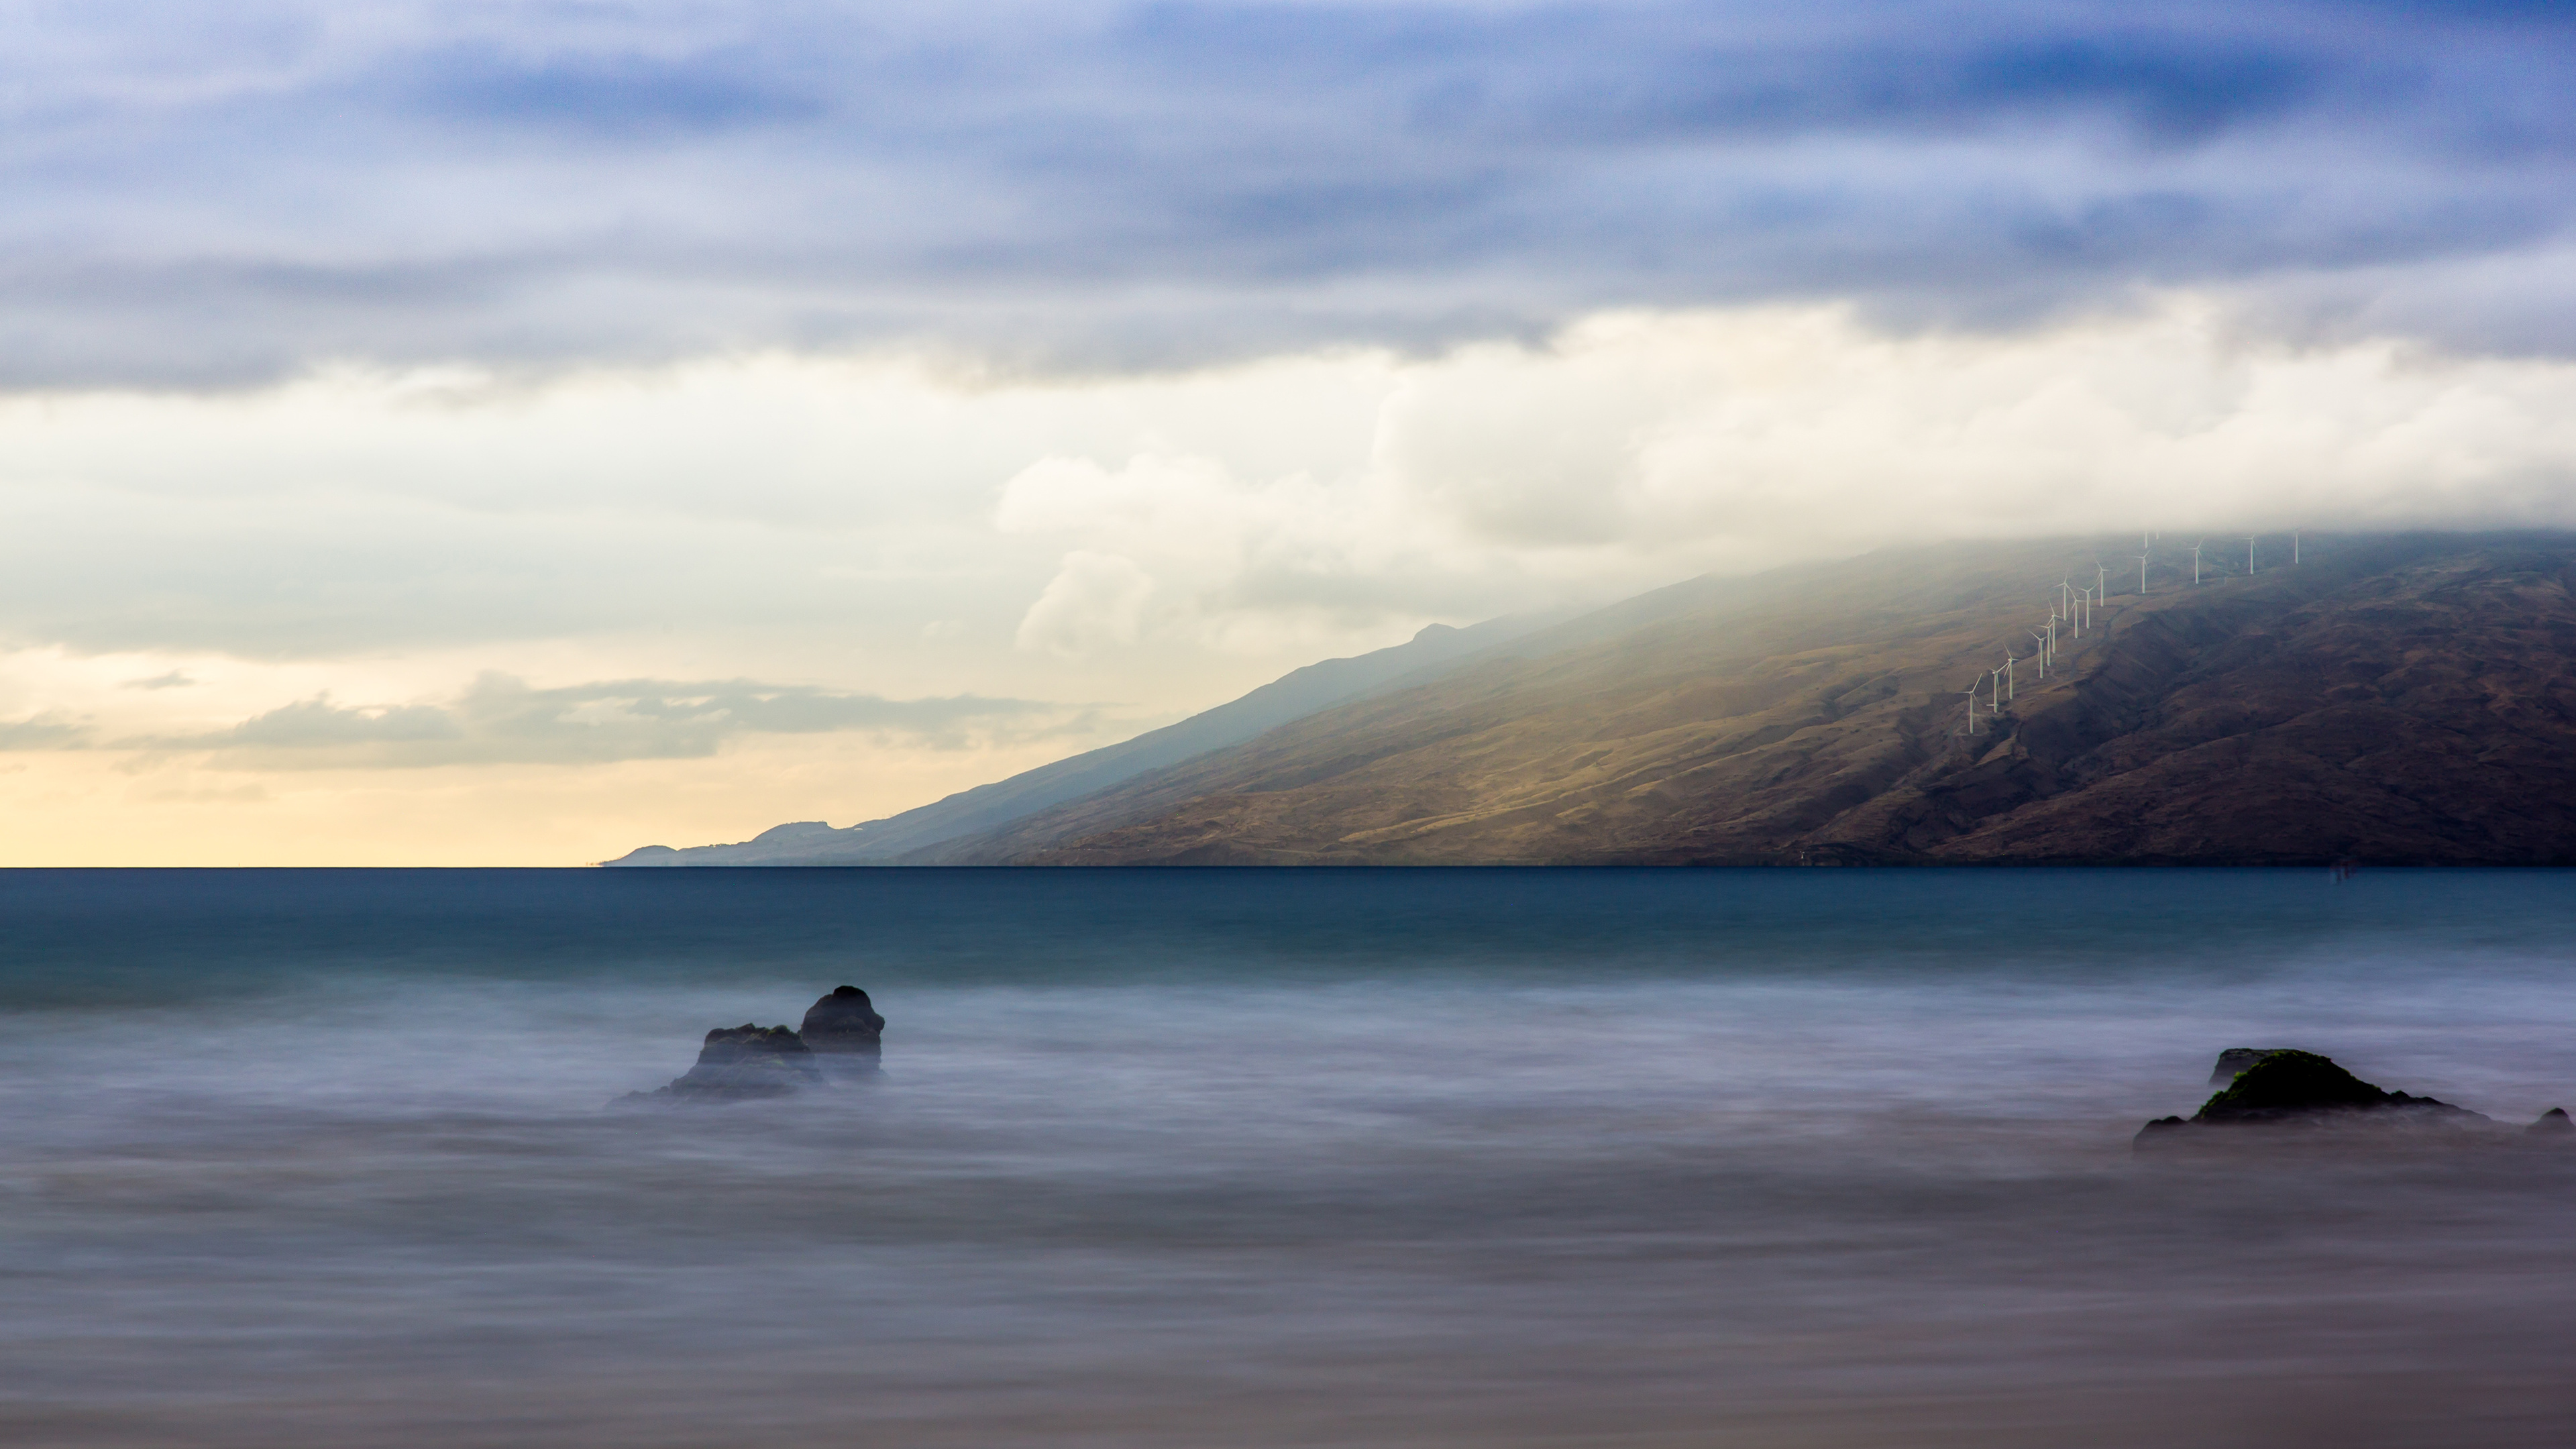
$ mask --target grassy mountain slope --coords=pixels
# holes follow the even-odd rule
[[[1551,622],[1546,615],[1522,615],[1490,620],[1464,628],[1428,625],[1410,641],[1366,654],[1309,664],[1230,702],[1118,744],[1095,749],[895,815],[837,830],[820,821],[779,825],[746,842],[679,849],[648,845],[606,864],[612,867],[881,864],[968,833],[988,831],[1045,807],[1111,787],[1139,774],[1255,737],[1283,723],[1392,684],[1426,680]]]
[[[2132,541],[1952,546],[1779,574],[1746,586],[1686,586],[1545,632],[1435,681],[1365,698],[912,858],[1041,863],[1684,863],[1826,861],[2568,862],[2576,853],[2576,538],[2454,535],[2316,540],[2301,564],[2244,576],[2241,559],[2193,589],[2188,551],[2162,545],[2139,597]],[[2055,585],[2096,559],[2129,570],[2081,643],[2070,639],[2044,684],[2025,661],[2004,716],[1964,735],[1964,687],[2013,650],[2026,657]]]

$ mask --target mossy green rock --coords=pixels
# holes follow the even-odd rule
[[[2271,1123],[2281,1124],[2368,1121],[2440,1124],[2462,1128],[2492,1125],[2485,1116],[2432,1098],[2386,1090],[2358,1078],[2326,1056],[2293,1049],[2266,1050],[2205,1103],[2190,1120],[2175,1115],[2150,1121],[2137,1135],[2137,1145],[2184,1140],[2205,1129]]]
[[[2223,1050],[2218,1057],[2209,1080],[2214,1085],[2226,1083],[2264,1058],[2287,1049],[2234,1047]]]
[[[2193,1120],[2203,1122],[2261,1120],[2286,1114],[2368,1109],[2404,1105],[2446,1106],[2430,1099],[2389,1092],[2360,1079],[2325,1056],[2300,1050],[2273,1050],[2262,1056],[2204,1104]]]

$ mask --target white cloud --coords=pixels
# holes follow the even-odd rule
[[[1022,649],[1045,650],[1067,659],[1079,659],[1103,647],[1136,643],[1155,585],[1153,578],[1128,557],[1077,550],[1064,555],[1060,568],[1022,620],[1015,639]]]
[[[1599,315],[1542,344],[1482,344],[1427,358],[1343,351],[1198,372],[1072,380],[950,374],[920,359],[759,356],[513,384],[477,373],[333,374],[267,392],[196,396],[93,394],[0,402],[0,639],[159,658],[321,660],[443,652],[443,668],[691,677],[734,667],[885,693],[996,691],[1186,708],[1319,654],[1373,647],[1419,627],[1916,538],[2169,528],[2575,523],[2576,367],[2547,359],[2461,357],[2369,339],[2305,344],[2266,339],[2211,301],[2186,298],[2022,334],[1875,332],[1849,310],[1817,307]],[[611,640],[617,659],[527,661],[529,651]]]
[[[2246,336],[2216,307],[2184,298],[2153,310],[2014,336],[1876,333],[1842,308],[1599,316],[1544,346],[1490,344],[1387,369],[1365,457],[1263,477],[1212,453],[1048,457],[1006,486],[995,520],[1004,533],[1056,538],[1150,574],[1156,589],[1144,636],[1217,648],[1388,615],[1459,618],[1582,595],[1611,596],[1704,570],[1735,571],[1936,538],[2173,530],[2576,524],[2576,363],[2446,356],[2383,342],[2304,346]],[[1021,638],[1079,653],[1061,619],[1087,617],[1105,584],[1068,570],[1032,611]],[[1133,585],[1116,592],[1120,632],[1140,608]]]
[[[1817,310],[1596,318],[1547,351],[1491,350],[1418,374],[1392,407],[1379,458],[1399,486],[1500,549],[1563,540],[1718,562],[1855,550],[1909,539],[2118,530],[2132,526],[2352,527],[2576,522],[2576,365],[2440,356],[2377,342],[2308,349],[2238,337],[2215,310],[2185,302],[2144,316],[2104,320],[2011,338],[1874,335],[1841,311]]]

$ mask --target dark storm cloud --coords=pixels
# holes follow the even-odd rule
[[[965,744],[972,731],[988,731],[1063,713],[1055,706],[1030,701],[967,696],[908,701],[746,680],[683,682],[637,679],[538,690],[505,674],[486,674],[451,705],[339,706],[326,696],[289,704],[216,732],[119,740],[116,747],[171,752],[208,751],[254,768],[401,767],[502,763],[586,764],[636,759],[700,758],[713,754],[725,739],[745,734],[801,734],[857,730],[932,746]],[[0,727],[0,748],[11,747],[9,731],[46,729],[33,723]]]
[[[62,7],[16,21],[0,167],[0,377],[19,383],[249,380],[331,357],[549,362],[916,337],[1077,364],[1178,361],[1342,339],[1424,344],[1464,334],[1540,330],[1583,307],[1854,297],[1888,314],[2005,322],[2159,283],[2281,289],[2284,305],[2462,341],[2546,347],[2576,315],[2576,290],[2549,259],[2499,288],[2493,260],[2566,237],[2576,200],[2576,20],[2565,6],[2254,3],[2224,5],[1118,4],[951,7],[234,7],[223,19],[172,28],[156,10]]]

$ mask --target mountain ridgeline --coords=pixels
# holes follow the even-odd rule
[[[2566,864],[2576,855],[2576,534],[2334,536],[2268,543],[2250,575],[2242,552],[2203,551],[2199,585],[2188,546],[2153,545],[2141,594],[2135,540],[1943,545],[1730,581],[1697,580],[1549,627],[1523,629],[1236,738],[877,857],[890,864],[1334,864],[2355,863]],[[2103,581],[2110,589],[2080,639],[2064,624],[2046,676],[2033,656],[2063,581]],[[1994,695],[2007,650],[2016,658],[1998,710]]]
[[[1406,643],[1361,656],[1306,665],[1229,703],[1123,742],[1080,754],[894,816],[837,830],[820,821],[776,826],[747,842],[684,849],[648,845],[606,865],[621,866],[894,864],[927,847],[995,827],[1049,806],[1100,791],[1140,774],[1255,737],[1271,728],[1374,690],[1425,680],[1555,620],[1546,614],[1500,618],[1462,629],[1431,624]]]

